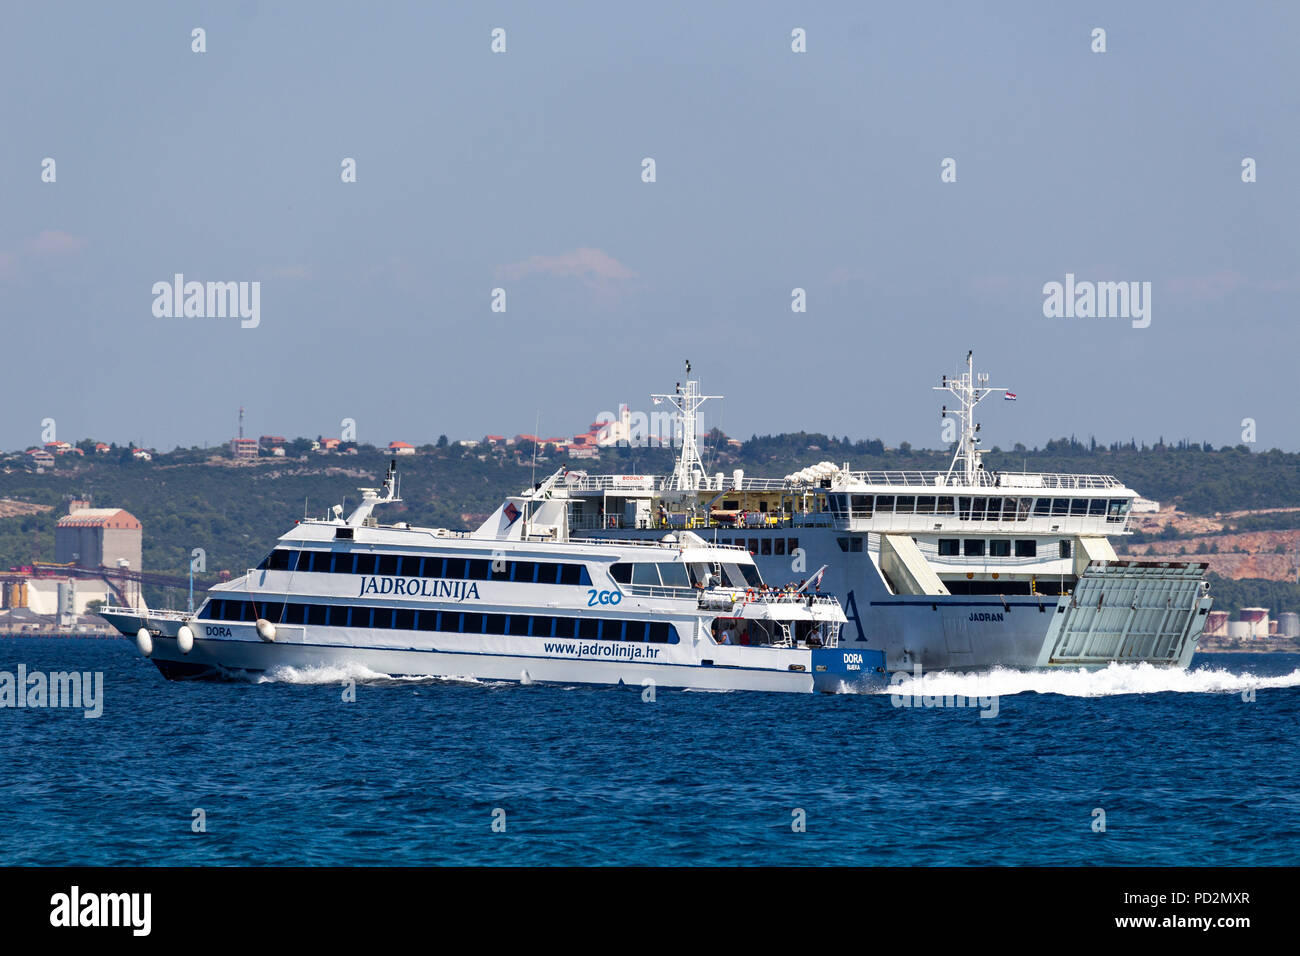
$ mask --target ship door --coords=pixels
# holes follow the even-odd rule
[[[970,623],[966,618],[950,615],[943,618],[943,632],[947,649],[950,654],[971,654],[973,650],[970,629]]]

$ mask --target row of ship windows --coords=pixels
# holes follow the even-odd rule
[[[834,518],[868,518],[881,514],[957,516],[960,520],[1023,521],[1032,517],[1104,517],[1111,522],[1122,522],[1129,511],[1130,499],[1082,498],[983,497],[963,496],[830,494],[828,498],[828,508]]]
[[[668,622],[510,614],[501,614],[333,604],[311,604],[211,599],[198,616],[210,620],[254,623],[259,617],[278,624],[395,629],[477,634],[523,636],[587,640],[609,640],[677,644],[677,630]]]
[[[591,580],[586,566],[581,564],[430,556],[363,553],[348,551],[317,551],[276,548],[258,565],[258,569],[323,573],[339,573],[378,576],[438,578],[590,586]]]
[[[739,537],[733,538],[722,536],[717,539],[717,543],[721,545],[733,545],[746,548],[752,555],[793,555],[799,549],[799,541],[798,537],[752,538]]]
[[[1014,548],[1015,557],[1037,558],[1037,539],[989,539],[968,538],[964,539],[944,538],[938,540],[938,556],[956,556],[981,557],[986,555],[996,557],[1010,557]],[[864,548],[864,537],[839,537],[837,542],[842,552],[862,552]],[[1071,541],[1063,540],[1059,542],[1059,558],[1070,558],[1072,553]]]

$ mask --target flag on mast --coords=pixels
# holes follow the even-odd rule
[[[1009,391],[1004,393],[1004,400],[1009,401],[1014,401],[1018,399],[1015,393]]]

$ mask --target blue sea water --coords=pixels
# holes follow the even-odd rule
[[[104,683],[103,715],[90,720],[74,709],[0,708],[0,864],[496,864],[1211,865],[1294,864],[1300,856],[1300,655],[1200,655],[1188,673],[1124,666],[1095,673],[932,675],[904,684],[901,695],[829,696],[659,691],[651,703],[638,690],[397,680],[362,672],[283,673],[256,683],[169,683],[124,639],[0,639],[0,671],[101,671]],[[994,697],[985,707],[927,706],[952,695]],[[193,833],[194,810],[202,809],[207,832]],[[356,679],[355,702],[342,699],[348,677]]]

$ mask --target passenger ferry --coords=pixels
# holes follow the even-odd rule
[[[569,499],[555,495],[563,470],[522,495],[510,497],[474,532],[379,524],[373,509],[400,500],[395,461],[380,488],[362,488],[362,504],[344,520],[339,505],[326,518],[298,522],[254,570],[214,588],[196,614],[109,606],[100,612],[169,678],[222,678],[277,669],[357,664],[384,675],[450,677],[497,681],[619,684],[681,688],[832,692],[882,685],[885,679],[882,653],[839,645],[845,615],[837,599],[814,588],[776,590],[767,586],[745,546],[710,542],[685,527],[638,541],[572,538],[568,528]]]
[[[690,529],[716,545],[746,549],[769,580],[799,579],[812,568],[827,564],[827,588],[841,596],[848,620],[843,645],[884,652],[889,671],[949,669],[1101,667],[1117,661],[1187,667],[1212,606],[1203,562],[1119,560],[1108,538],[1126,533],[1136,493],[1113,476],[988,471],[983,464],[974,407],[989,394],[1003,392],[974,371],[973,354],[967,354],[965,371],[934,386],[957,397],[956,407],[941,412],[954,423],[955,452],[947,471],[855,471],[846,463],[822,462],[783,477],[707,474],[699,456],[698,411],[705,400],[687,365],[686,384],[653,400],[672,404],[679,453],[672,475],[569,475],[564,484],[570,525],[635,540]]]

